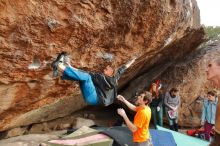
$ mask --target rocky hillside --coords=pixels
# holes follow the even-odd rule
[[[89,71],[101,71],[101,66],[110,60],[117,67],[126,62],[133,56],[139,56],[134,65],[123,75],[120,81],[120,90],[124,89],[131,80],[136,78],[143,74],[150,73],[153,78],[157,76],[179,58],[186,56],[195,49],[203,41],[204,31],[200,25],[199,10],[195,0],[125,0],[46,0],[42,1],[24,0],[0,0],[0,57],[1,61],[0,68],[0,131],[4,131],[16,127],[28,125],[34,123],[39,123],[66,116],[73,112],[86,106],[81,96],[77,82],[62,81],[58,79],[53,79],[50,64],[51,60],[61,51],[67,51],[71,56],[73,66]],[[153,69],[160,64],[163,68],[155,73]]]
[[[216,88],[213,84],[213,83],[207,80],[206,72],[207,66],[210,60],[211,60],[217,56],[220,56],[220,42],[209,45],[205,48],[202,48],[197,50],[190,55],[186,57],[179,61],[176,65],[169,68],[163,74],[160,78],[162,79],[167,89],[169,89],[173,87],[175,87],[179,88],[180,92],[181,100],[180,113],[180,117],[179,119],[180,125],[192,127],[190,126],[199,126],[200,124],[201,114],[203,103],[203,98],[208,95],[206,93],[210,90],[212,90]]]

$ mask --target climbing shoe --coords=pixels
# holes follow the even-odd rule
[[[56,59],[56,60],[53,61],[51,65],[51,66],[53,69],[53,77],[57,77],[58,75],[58,64],[60,63],[64,63],[64,59],[66,55],[67,57],[67,53],[65,52],[61,52],[60,55],[59,53]]]

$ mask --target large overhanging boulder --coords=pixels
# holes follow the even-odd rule
[[[122,76],[119,87],[125,87],[130,80],[152,69],[156,64],[160,64],[166,61],[173,61],[186,55],[196,48],[203,40],[204,32],[200,25],[199,10],[195,0],[130,0],[62,0],[41,1],[23,0],[25,1],[0,0],[0,57],[1,61],[0,68],[0,132],[15,127],[47,121],[68,115],[73,112],[86,106],[81,96],[77,82],[61,81],[58,79],[52,79],[52,74],[49,66],[52,59],[56,57],[57,53],[61,51],[67,51],[72,56],[72,64],[77,67],[89,71],[101,71],[100,66],[108,61],[114,62],[117,67],[126,62],[133,56],[139,56],[134,65]]]

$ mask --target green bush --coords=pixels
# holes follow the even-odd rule
[[[220,42],[220,26],[204,26],[204,29],[206,34],[206,38],[207,38],[205,42],[201,44],[199,48],[198,49],[202,48],[207,47],[207,46],[217,42]]]
[[[205,26],[205,33],[207,34],[208,40],[213,40],[211,41],[220,40],[220,26],[215,27],[211,26],[207,26],[206,28]]]

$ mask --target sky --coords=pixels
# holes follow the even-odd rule
[[[207,26],[220,26],[220,0],[197,0],[197,4],[198,4],[200,10],[201,24],[203,24]]]

